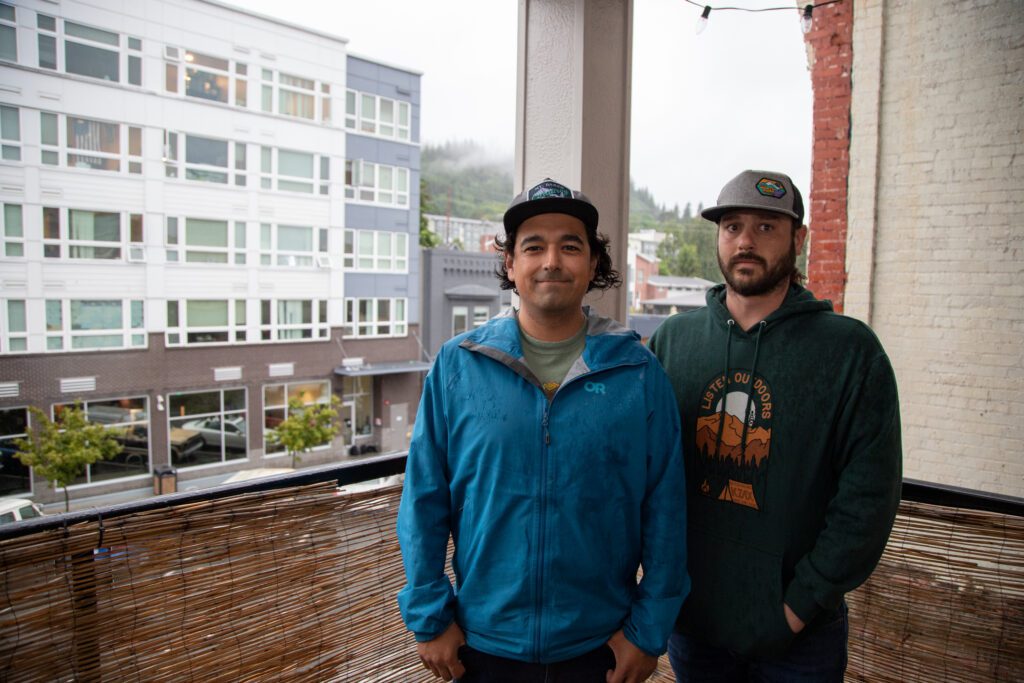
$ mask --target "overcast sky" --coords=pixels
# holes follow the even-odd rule
[[[701,9],[680,0],[634,0],[634,18],[631,174],[638,186],[647,187],[662,205],[713,204],[722,185],[743,168],[787,170],[805,195],[809,190],[812,100],[805,50],[796,9],[776,12],[713,11],[704,33],[694,34]],[[517,4],[514,0],[335,0],[226,0],[238,6],[347,38],[350,52],[422,71],[421,140],[433,144],[454,140],[476,140],[496,154],[511,157],[514,143]],[[756,8],[795,5],[794,0],[722,0],[713,4]]]

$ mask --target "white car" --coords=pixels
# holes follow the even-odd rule
[[[40,506],[27,499],[0,497],[0,524],[5,524],[14,523],[19,521],[44,516]]]

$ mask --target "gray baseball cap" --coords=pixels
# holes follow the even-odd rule
[[[717,224],[726,212],[742,209],[750,209],[781,213],[794,218],[802,225],[804,216],[804,208],[801,194],[788,175],[773,171],[745,170],[728,182],[720,192],[717,205],[703,210],[700,216]]]
[[[503,217],[506,234],[511,234],[528,218],[547,213],[558,213],[570,215],[582,221],[590,234],[596,234],[599,216],[597,209],[583,193],[573,190],[547,177],[541,182],[517,195],[512,201]]]

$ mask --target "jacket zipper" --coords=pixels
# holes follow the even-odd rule
[[[543,607],[544,564],[546,537],[547,491],[547,471],[548,447],[550,443],[549,418],[550,402],[544,397],[545,402],[542,422],[543,442],[540,475],[540,502],[538,546],[536,561],[537,572],[535,611],[535,636],[533,660],[539,659],[542,643],[543,621],[544,612]]]

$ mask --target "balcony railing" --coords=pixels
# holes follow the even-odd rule
[[[394,596],[404,581],[394,526],[400,486],[339,495],[335,486],[402,472],[405,457],[384,456],[369,460],[37,520],[0,528],[0,681],[391,681],[404,683],[432,680],[417,660],[413,641],[401,623]],[[1003,681],[1024,679],[1024,504],[1018,499],[972,494],[907,481],[900,513],[885,556],[870,582],[847,598],[851,605],[850,665],[847,678],[852,681]],[[673,680],[664,659],[655,681]]]

